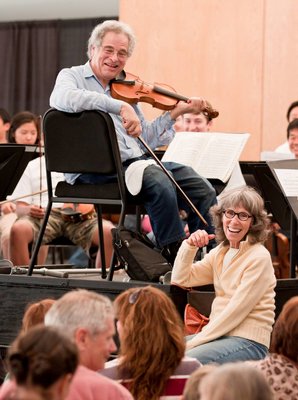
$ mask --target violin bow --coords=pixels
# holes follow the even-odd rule
[[[178,190],[179,192],[189,205],[192,209],[206,226],[208,226],[207,222],[186,194],[167,170],[162,163],[155,154],[145,141],[140,137],[138,137],[138,139],[148,152],[161,168]]]

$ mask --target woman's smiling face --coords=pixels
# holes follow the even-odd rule
[[[239,219],[239,216],[235,214],[232,218],[228,218],[224,212],[223,217],[223,229],[226,237],[230,244],[230,247],[235,248],[239,248],[240,243],[247,234],[251,226],[253,219],[248,211],[244,207],[240,205],[240,206],[227,209],[233,211],[238,214],[239,213],[244,213],[249,216],[247,220],[243,220]]]

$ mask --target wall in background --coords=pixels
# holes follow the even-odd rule
[[[287,123],[285,115],[288,105],[293,101],[298,99],[298,2],[294,0],[275,1],[259,0],[242,1],[234,0],[176,0],[119,0],[119,19],[130,24],[135,31],[138,41],[135,53],[128,63],[127,70],[138,75],[147,82],[164,82],[174,87],[178,92],[187,96],[199,95],[208,99],[219,110],[220,115],[214,124],[214,129],[219,131],[240,132],[250,132],[251,136],[242,155],[242,160],[258,160],[260,151],[273,149],[285,140]],[[147,115],[151,117],[160,113],[144,104]]]
[[[80,19],[85,18],[106,17],[118,15],[119,4],[119,0],[37,0],[0,0],[0,22],[8,21],[35,20],[64,19]]]

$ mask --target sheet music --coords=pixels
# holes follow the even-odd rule
[[[209,132],[178,132],[170,144],[161,161],[173,161],[193,167],[196,172],[209,179],[218,179],[225,183],[229,179],[234,168],[248,139],[251,134],[245,133],[231,133]]]
[[[296,169],[273,169],[276,174],[284,192],[287,197],[298,197],[298,170]]]

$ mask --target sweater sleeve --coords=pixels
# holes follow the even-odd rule
[[[189,244],[185,241],[183,241],[176,258],[174,264],[173,268],[172,273],[171,283],[182,287],[189,288],[196,286],[205,285],[213,283],[212,253],[212,251],[204,257],[204,259],[198,262],[194,263],[193,262],[195,255],[198,250],[198,248]]]

